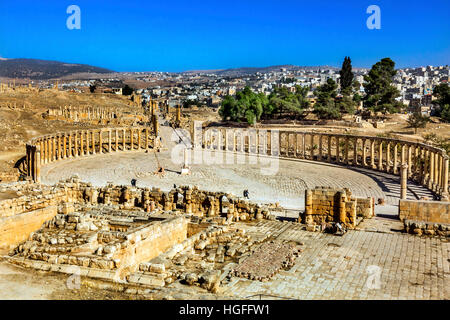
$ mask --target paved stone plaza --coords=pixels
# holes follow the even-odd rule
[[[397,205],[400,192],[399,178],[389,174],[358,168],[352,170],[344,167],[322,163],[301,160],[275,159],[278,163],[278,172],[273,175],[266,175],[262,168],[268,168],[268,159],[260,160],[255,156],[243,156],[245,164],[191,164],[191,174],[186,176],[180,175],[181,165],[172,163],[170,151],[157,154],[159,160],[164,166],[166,172],[164,177],[160,177],[154,174],[158,167],[154,153],[134,152],[123,152],[116,154],[98,155],[50,164],[42,169],[42,182],[48,184],[56,183],[73,175],[78,175],[81,181],[91,182],[95,186],[105,185],[110,181],[116,184],[129,185],[132,179],[137,179],[137,186],[144,187],[159,187],[165,191],[170,190],[174,184],[197,186],[203,190],[228,192],[241,197],[244,189],[248,189],[250,200],[265,203],[278,201],[282,206],[289,208],[304,209],[304,191],[319,186],[325,186],[333,188],[349,188],[356,197],[365,197],[384,198],[388,204]],[[414,199],[424,196],[432,197],[431,193],[421,186],[410,184],[407,198]],[[219,152],[219,156],[223,156],[223,152]]]
[[[402,226],[400,222],[377,217],[361,224],[357,230],[350,231],[341,237],[322,233],[314,233],[301,230],[301,225],[271,221],[260,222],[254,227],[248,228],[248,232],[272,234],[277,240],[288,240],[303,243],[303,251],[297,259],[295,265],[288,271],[281,271],[270,281],[262,282],[233,278],[227,286],[224,293],[242,298],[257,299],[261,298],[280,299],[427,299],[449,299],[449,252],[450,246],[447,241],[436,238],[426,238],[400,233]],[[369,277],[380,267],[379,289],[375,288],[377,282],[367,285]]]

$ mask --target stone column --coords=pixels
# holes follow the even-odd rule
[[[429,189],[433,189],[435,178],[434,173],[435,175],[435,163],[434,156],[435,156],[434,152],[431,152],[430,150],[430,165],[429,169],[430,177],[429,175],[428,185],[427,185]]]
[[[179,123],[181,120],[181,107],[182,106],[178,105],[176,107],[176,121]]]
[[[103,152],[103,143],[102,134],[103,134],[102,130],[99,130],[99,153],[102,154]]]
[[[297,151],[298,147],[297,143],[298,141],[298,137],[296,133],[293,134],[294,140],[294,157],[297,158]],[[319,153],[319,156],[321,160],[321,153]],[[321,141],[320,139],[320,143],[321,145]]]
[[[338,135],[336,138],[336,163],[340,163],[340,138]]]
[[[80,154],[78,155],[82,156],[85,155],[84,146],[84,131],[80,131]]]
[[[92,154],[96,154],[96,149],[95,140],[96,130],[92,130],[91,133],[92,137],[91,135],[92,143]]]
[[[414,148],[414,155],[413,168],[413,172],[419,175],[420,177],[420,171],[419,173],[420,167],[419,168],[420,158],[419,153],[420,151],[418,145],[415,145]]]
[[[141,148],[141,133],[142,129],[140,128],[138,128],[138,148],[136,149],[140,150]]]
[[[326,136],[328,137],[328,151],[327,149],[328,155],[328,162],[332,163],[331,157],[332,141],[332,136],[330,135]]]
[[[149,131],[147,127],[145,129],[145,149],[147,150],[149,146]]]
[[[58,135],[57,138],[57,149],[56,160],[60,160],[62,157],[61,139],[61,135]]]
[[[67,144],[67,136],[65,133],[63,136],[63,159],[66,159],[68,157]]]
[[[433,188],[433,189],[436,193],[440,194],[441,192],[440,187],[441,189],[441,167],[442,163],[441,161],[441,157],[439,153],[436,153],[435,156],[435,182]]]
[[[363,153],[362,158],[363,156],[362,165],[365,167],[367,167],[367,158],[366,143],[366,139],[363,138],[362,141],[362,145]]]
[[[322,141],[322,134],[318,134],[317,136],[319,141],[318,142],[318,152],[317,156],[318,161],[322,161],[322,146],[323,148]],[[314,141],[312,141],[313,146],[314,145]]]
[[[408,165],[405,163],[404,162],[401,166],[401,174],[400,178],[401,182],[401,190],[400,199],[404,200],[407,199],[407,188],[408,170]]]
[[[119,149],[119,138],[118,129],[115,129],[115,151],[116,153]]]
[[[73,137],[74,135],[74,157],[78,157],[79,156],[78,141],[78,131],[75,131]]]
[[[406,146],[405,144],[401,144],[401,164],[403,164],[407,163],[406,150]]]
[[[108,131],[108,153],[111,153],[112,151],[112,132],[110,128]]]
[[[72,139],[73,135],[71,131],[68,135],[68,151],[67,149],[68,153],[67,156],[68,158],[72,158]]]
[[[35,151],[35,175],[34,180],[35,182],[40,183],[41,180],[40,176],[41,158],[41,149],[40,145],[37,145]]]
[[[134,150],[134,129],[132,128],[130,128],[130,150]]]
[[[391,142],[388,142],[386,148],[387,148],[386,151],[386,172],[391,172],[391,163],[390,165],[391,159],[391,155],[390,150],[391,146]]]
[[[439,174],[440,164],[439,160],[440,160],[438,152],[437,154],[436,152],[434,157],[435,159],[435,164],[434,168],[435,170],[434,177],[433,190],[437,192],[438,192],[439,184]]]
[[[126,131],[127,130],[123,129],[123,138],[122,136],[123,140],[122,138],[123,142],[122,140],[123,147],[123,151],[126,151]]]
[[[444,201],[449,201],[449,191],[448,193],[449,185],[448,183],[449,179],[449,158],[446,154],[443,158],[443,165],[442,184],[442,189],[441,200]]]
[[[381,140],[379,140],[379,144],[378,157],[378,170],[381,171],[383,170],[383,141]]]
[[[304,133],[302,133],[302,158],[305,159],[306,159],[306,134]]]
[[[395,143],[394,148],[394,157],[393,172],[395,175],[398,174],[398,145],[399,144]]]
[[[27,144],[26,145],[26,156],[25,161],[27,169],[27,177],[32,177],[31,162],[31,145]]]
[[[55,161],[56,159],[56,151],[57,153],[56,144],[56,139],[53,135],[52,140],[52,161]]]
[[[47,159],[46,163],[50,163],[51,162],[52,146],[52,141],[50,136],[49,136],[45,139],[47,139]]]
[[[341,224],[345,224],[346,220],[346,196],[344,192],[339,192],[339,220]]]
[[[412,145],[409,145],[408,143],[407,150],[407,156],[408,172],[408,176],[409,178],[412,174]]]
[[[354,151],[353,160],[353,166],[357,166],[358,164],[358,138],[354,138],[353,143],[353,150],[354,148],[353,153]]]
[[[418,151],[418,155],[416,161],[418,161],[418,166],[417,168],[419,176],[419,183],[423,184],[424,178],[425,176],[424,171],[424,167],[423,158],[424,160],[423,150],[421,147],[417,147]]]
[[[375,140],[371,139],[370,138],[371,154],[371,167],[372,169],[376,169],[375,160]]]
[[[47,162],[47,151],[48,145],[45,137],[44,136],[41,140],[41,146],[42,146],[41,150],[42,154],[41,156],[42,160],[42,164],[48,163]]]
[[[44,162],[44,143],[42,139],[40,139],[39,142],[40,150],[39,148],[40,152],[40,164],[43,164]]]
[[[348,165],[349,163],[349,139],[347,136],[345,139],[345,164]]]
[[[86,130],[86,136],[85,143],[86,145],[85,152],[86,150],[85,154],[88,155],[90,154],[90,131],[88,130]]]
[[[224,137],[224,141],[225,147],[224,145],[225,151],[227,151],[228,153],[229,149],[229,142],[228,135],[229,133],[227,129],[225,129]],[[258,133],[259,135],[259,130]]]
[[[423,152],[423,180],[422,184],[425,186],[427,185],[429,177],[429,171],[428,173],[429,167],[429,151],[426,149],[424,149]]]

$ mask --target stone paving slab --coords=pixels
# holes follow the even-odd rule
[[[382,233],[385,221],[381,219],[371,222],[380,232],[357,230],[350,231],[341,237],[327,234],[302,231],[300,225],[288,223],[289,228],[282,228],[287,223],[275,222],[261,222],[257,225],[247,229],[249,233],[263,233],[282,230],[276,240],[291,240],[303,243],[303,251],[290,270],[281,272],[268,282],[259,282],[236,278],[224,288],[226,294],[241,298],[262,294],[294,299],[397,299],[449,299],[449,256],[450,244],[444,239],[419,237],[398,232]]]

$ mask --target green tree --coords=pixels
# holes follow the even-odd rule
[[[447,83],[442,83],[434,88],[433,93],[437,98],[433,103],[433,104],[437,105],[437,107],[434,115],[438,116],[439,117],[443,120],[447,122],[450,122],[450,87]]]
[[[392,84],[392,80],[396,73],[395,66],[395,62],[389,58],[385,58],[373,65],[368,75],[364,77],[365,82],[364,85],[366,95],[364,99],[364,106],[375,112],[382,112],[383,114],[399,112],[403,105],[394,99],[400,96],[399,92]]]
[[[342,116],[340,111],[340,107],[336,104],[337,86],[336,82],[330,78],[326,83],[319,87],[316,91],[317,101],[314,107],[314,112],[319,119],[340,119]]]
[[[340,71],[340,77],[341,93],[342,91],[345,96],[344,92],[348,93],[349,94],[350,93],[352,88],[354,75],[352,71],[352,66],[350,57],[345,57],[342,67]]]
[[[425,116],[424,116],[419,112],[414,112],[408,117],[407,122],[409,126],[409,127],[414,128],[414,131],[416,135],[417,133],[417,129],[420,128],[425,128],[427,124],[430,120],[429,117]]]
[[[268,103],[268,98],[262,93],[258,94],[252,91],[249,87],[245,87],[243,91],[238,91],[235,98],[231,96],[226,96],[222,102],[221,108],[219,110],[219,114],[225,121],[229,120],[234,121],[245,121],[250,124],[254,124],[255,122],[259,121],[263,113],[265,108]]]
[[[340,112],[341,113],[354,114],[356,110],[356,105],[358,104],[354,101],[354,97],[352,97],[348,95],[343,95],[343,97],[341,99],[337,100],[337,106]]]
[[[284,114],[288,113],[292,116],[297,117],[302,117],[305,111],[309,106],[309,102],[306,97],[308,92],[308,88],[297,85],[295,87],[295,93],[291,92],[288,88],[285,87],[275,88],[273,92],[269,96],[269,102],[266,107],[264,111],[265,117],[269,117],[275,114],[279,114],[280,118]]]

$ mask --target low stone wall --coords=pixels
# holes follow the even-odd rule
[[[183,217],[178,217],[160,222],[156,222],[137,231],[130,233],[127,237],[126,242],[122,245],[122,249],[118,251],[114,254],[113,259],[120,259],[120,270],[122,274],[122,279],[126,273],[134,272],[139,269],[139,264],[145,261],[148,261],[158,256],[173,246],[186,240],[187,236],[187,232],[188,220]]]
[[[68,195],[64,189],[59,189],[43,188],[37,187],[33,192],[33,185],[25,185],[20,193],[28,193],[25,195],[21,195],[15,198],[3,200],[0,201],[0,218],[8,217],[23,213],[45,208],[51,206],[55,206],[62,202],[69,201]]]
[[[337,190],[324,187],[319,187],[315,189],[305,191],[305,212],[301,218],[303,223],[310,225],[316,225],[333,222],[338,222],[344,225],[348,228],[352,229],[356,227],[357,214],[362,215],[368,218],[373,216],[374,206],[373,208],[374,201],[372,198],[364,199],[360,199],[354,198],[348,189]],[[359,205],[357,203],[361,201]]]
[[[45,206],[47,207],[11,216],[0,217],[0,253],[2,254],[6,253],[20,243],[26,240],[31,233],[41,228],[42,224],[56,216],[57,212],[57,206]]]
[[[427,201],[419,200],[400,200],[399,209],[399,216],[402,221],[406,220],[413,220],[426,222],[437,223],[450,224],[450,202]]]
[[[364,218],[371,218],[375,216],[375,202],[374,198],[370,197],[366,198],[357,198],[357,202],[356,206],[357,216],[360,216]]]
[[[44,222],[52,219],[54,215],[42,216],[39,210],[51,207],[59,207],[61,213],[66,214],[74,210],[72,203],[117,205],[119,209],[143,208],[146,212],[152,212],[156,210],[165,211],[176,211],[200,217],[219,217],[225,221],[242,221],[267,218],[269,214],[269,207],[253,203],[236,197],[230,194],[203,191],[196,188],[181,187],[168,192],[164,192],[157,188],[137,188],[129,186],[117,186],[109,185],[105,187],[94,187],[90,184],[79,182],[77,178],[72,178],[51,187],[38,184],[20,184],[14,187],[17,197],[0,201],[0,231],[10,233],[16,232],[22,234],[17,238],[9,236],[0,237],[0,248],[12,247],[27,239],[30,233],[39,229]],[[21,226],[26,225],[30,224],[30,228]],[[155,251],[165,249],[161,247]],[[181,230],[182,234],[187,232]]]

